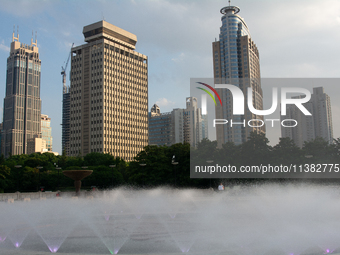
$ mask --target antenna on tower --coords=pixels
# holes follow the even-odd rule
[[[19,35],[18,31],[19,29],[19,25],[17,28],[17,37],[15,37],[15,25],[13,25],[13,30],[12,39],[13,43],[15,40],[19,41]]]
[[[35,41],[34,43],[33,34],[33,29],[32,31],[31,46],[36,46],[37,48],[37,30],[35,33]]]
[[[231,0],[228,0],[229,4],[230,7],[231,5]]]

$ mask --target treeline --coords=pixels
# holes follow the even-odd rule
[[[218,162],[222,162],[227,165],[229,164],[237,166],[243,165],[247,166],[265,164],[277,165],[284,164],[296,164],[311,163],[315,164],[330,163],[340,163],[340,138],[334,140],[332,144],[330,144],[321,138],[317,138],[314,140],[309,142],[305,142],[303,148],[298,148],[290,138],[280,138],[279,143],[274,146],[269,146],[269,141],[264,134],[259,134],[252,132],[249,137],[248,141],[240,145],[235,145],[234,143],[230,143],[223,144],[221,149],[218,149],[216,141],[203,140],[198,146],[195,157],[197,161],[201,160],[203,165],[205,165],[203,161],[210,157]]]
[[[24,155],[15,155],[8,158],[0,157],[0,192],[13,192],[18,191],[22,192],[43,190],[64,190],[73,188],[73,181],[62,174],[62,170],[69,170],[86,169],[93,170],[93,174],[83,180],[82,188],[88,188],[95,186],[100,189],[107,189],[123,185],[137,187],[145,187],[166,186],[182,188],[186,187],[207,188],[211,186],[216,188],[220,180],[202,179],[190,179],[190,144],[175,144],[171,146],[159,146],[151,145],[147,146],[136,156],[134,161],[128,162],[109,154],[91,153],[83,157],[69,157],[64,155],[56,156],[51,153]],[[217,142],[206,139],[199,143],[196,149],[191,148],[191,157],[197,165],[207,165],[207,159],[236,166],[268,164],[276,165],[285,164],[298,164],[311,163],[315,164],[340,163],[340,138],[336,139],[332,145],[320,138],[305,143],[302,149],[298,148],[290,138],[280,138],[278,145],[270,146],[267,138],[262,134],[251,133],[248,141],[240,145],[232,143],[226,143],[221,148],[217,148]],[[224,182],[250,182],[254,180],[224,180]]]
[[[130,162],[126,162],[122,159],[109,154],[95,153],[88,154],[84,157],[69,157],[64,155],[56,156],[51,153],[36,153],[29,155],[13,155],[6,159],[2,155],[0,159],[0,192],[19,192],[37,191],[43,188],[44,191],[65,190],[73,190],[73,181],[62,174],[62,170],[80,170],[82,169],[93,170],[93,173],[82,181],[82,188],[90,188],[94,186],[100,189],[107,189],[117,187],[123,185],[127,186],[140,187],[170,186],[183,187],[203,187],[207,184],[205,180],[200,180],[190,179],[189,167],[190,163],[190,148],[189,144],[176,144],[169,147],[165,146],[146,146],[136,157],[134,161]],[[173,155],[175,155],[175,161],[173,161]],[[178,162],[178,164],[172,164],[172,162]]]

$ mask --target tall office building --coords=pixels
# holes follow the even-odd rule
[[[83,32],[86,44],[72,48],[71,65],[70,110],[70,156],[85,155],[91,152],[109,153],[114,156],[118,156],[128,161],[132,160],[148,143],[148,57],[135,51],[137,40],[136,35],[132,34],[105,21],[101,21],[84,27]]]
[[[228,6],[221,9],[222,19],[221,17],[222,25],[220,28],[219,40],[212,43],[213,48],[214,76],[216,84],[233,84],[240,88],[243,92],[246,99],[247,97],[247,88],[251,86],[253,93],[252,97],[254,109],[263,110],[263,97],[260,79],[260,75],[259,52],[256,45],[252,39],[247,25],[243,19],[237,14],[241,10],[237,6]],[[263,120],[263,116],[255,115],[248,110],[247,103],[245,99],[245,115],[233,115],[233,104],[232,96],[229,90],[223,89],[216,89],[221,98],[223,107],[216,107],[216,119],[225,119],[230,120],[241,124],[229,125],[217,125],[216,132],[217,141],[220,148],[223,143],[232,142],[236,144],[240,144],[246,141],[252,131],[265,133],[265,126],[259,127],[250,127],[247,122],[252,119]],[[261,121],[255,121],[251,122],[251,126],[260,126]]]
[[[281,116],[282,119],[292,119],[296,121],[287,121],[285,125],[289,126],[293,126],[297,123],[296,127],[285,127],[281,126],[281,133],[282,137],[288,137],[293,140],[298,147],[302,148],[305,141],[306,142],[311,141],[318,137],[322,138],[329,143],[333,143],[333,134],[332,119],[330,98],[324,91],[323,87],[313,88],[313,93],[309,102],[305,103],[304,107],[313,115],[309,116],[304,115],[295,105],[287,105],[286,114],[285,116]],[[296,96],[295,98],[301,98],[301,96]]]
[[[48,115],[42,114],[41,115],[41,138],[46,141],[46,148],[48,152],[52,152],[53,151],[52,148],[53,140],[51,132],[52,131],[51,124],[51,118],[48,117]]]
[[[36,137],[40,137],[41,133],[41,110],[40,87],[41,62],[37,45],[37,39],[34,43],[32,37],[30,46],[19,42],[19,34],[15,37],[13,32],[13,37],[10,49],[10,55],[7,59],[6,96],[4,100],[3,115],[2,153],[7,157],[10,155],[27,154],[27,140]]]

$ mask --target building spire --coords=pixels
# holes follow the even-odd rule
[[[231,0],[228,0],[229,4],[230,7],[231,5]]]

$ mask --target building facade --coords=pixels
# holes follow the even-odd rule
[[[184,114],[183,109],[175,109],[171,112],[161,113],[160,108],[155,104],[154,104],[149,115],[149,145],[165,145],[170,146],[176,143],[183,143],[184,141],[183,131],[184,119]]]
[[[48,117],[48,115],[42,114],[41,115],[41,138],[45,140],[46,142],[46,148],[47,152],[53,152],[52,146],[53,144],[52,132],[51,123],[51,118]]]
[[[293,140],[298,147],[302,148],[305,142],[311,141],[318,137],[322,138],[329,143],[333,143],[333,135],[332,118],[330,97],[325,93],[323,87],[313,88],[313,93],[309,102],[303,104],[306,109],[313,115],[309,116],[304,115],[295,105],[287,105],[286,114],[285,116],[281,116],[281,119],[291,119],[296,121],[289,121],[285,124],[288,126],[293,126],[297,123],[296,127],[285,127],[281,126],[281,133],[282,137],[287,137]],[[294,98],[301,98],[301,96],[295,96]]]
[[[3,123],[0,123],[0,155],[2,155],[2,145],[1,147],[2,137]]]
[[[10,49],[10,55],[7,59],[6,95],[4,100],[3,115],[2,152],[6,158],[10,155],[27,154],[27,143],[28,139],[41,136],[41,109],[40,88],[41,62],[37,45],[37,41],[33,42],[33,37],[30,45],[24,44],[19,42],[19,34],[15,37],[13,32],[13,37]]]
[[[207,132],[207,126],[205,126],[202,118],[201,108],[198,108],[198,103],[197,98],[193,97],[187,97],[186,100],[186,108],[184,111],[184,141],[188,143],[193,147],[196,147],[198,143],[202,140],[203,135],[203,127],[204,125]]]
[[[66,87],[66,90],[63,91],[62,113],[62,153],[65,153],[65,155],[70,155],[70,96],[69,87]]]
[[[47,144],[45,139],[34,137],[36,138],[29,138],[27,141],[27,154],[38,153],[42,153],[49,152],[46,147]],[[51,152],[52,154],[52,151]]]
[[[262,111],[263,107],[263,96],[261,86],[260,75],[259,52],[256,45],[252,39],[247,25],[243,19],[237,13],[241,10],[237,6],[228,6],[221,9],[222,19],[221,17],[222,25],[220,28],[219,40],[212,43],[213,53],[213,61],[215,84],[233,84],[240,88],[243,92],[245,98],[247,98],[248,88],[252,87],[252,100],[254,108]],[[222,100],[222,107],[216,107],[216,119],[222,119],[233,120],[233,122],[242,123],[234,126],[228,125],[217,125],[216,130],[216,135],[219,148],[223,143],[232,142],[236,144],[240,144],[246,141],[252,131],[265,133],[265,126],[259,127],[251,127],[247,124],[249,120],[263,120],[263,116],[252,114],[247,107],[247,100],[245,100],[245,115],[233,115],[233,104],[232,95],[229,90],[223,89],[216,89]],[[261,126],[259,121],[253,121],[251,126]]]
[[[101,21],[84,27],[83,32],[86,44],[72,48],[71,55],[70,117],[70,156],[84,155],[93,152],[109,153],[114,156],[118,156],[128,161],[132,160],[148,143],[148,57],[135,51],[137,40],[136,36],[105,21]]]
[[[177,143],[189,143],[192,147],[196,147],[198,142],[199,142],[204,138],[208,138],[208,119],[207,115],[201,115],[201,108],[197,108],[197,99],[194,97],[188,97],[186,100],[186,109],[173,109],[173,111],[165,113],[161,113],[160,109],[155,103],[153,106],[149,115],[149,145],[165,145],[170,146]]]

